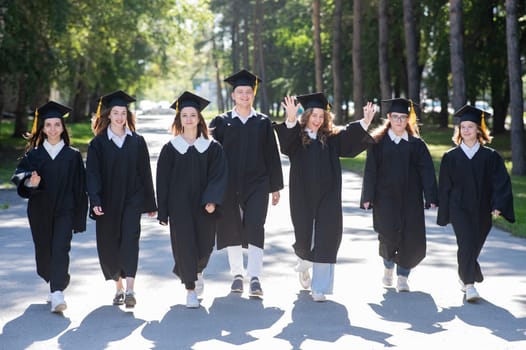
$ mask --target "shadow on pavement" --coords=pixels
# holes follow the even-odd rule
[[[64,317],[62,313],[51,313],[49,304],[30,304],[23,314],[5,324],[0,335],[0,347],[3,349],[26,349],[36,342],[48,340],[54,338],[59,334],[69,327],[71,322],[69,318]],[[39,326],[35,328],[35,319],[39,319]]]
[[[514,341],[522,341],[526,340],[526,317],[521,318],[517,318],[511,314],[508,310],[491,303],[483,299],[478,302],[471,304],[466,302],[463,306],[449,308],[449,312],[457,316],[461,320],[466,323],[473,326],[486,328],[494,335],[509,342]]]
[[[189,349],[196,343],[211,340],[216,340],[236,345],[241,345],[258,340],[248,333],[254,330],[265,329],[269,328],[280,319],[285,312],[275,307],[264,307],[262,300],[256,298],[252,299],[242,298],[238,295],[232,293],[225,297],[216,298],[207,313],[206,308],[188,309],[183,305],[172,306],[170,310],[161,320],[148,323],[141,332],[144,338],[154,342],[156,349],[178,348]]]
[[[298,295],[298,299],[294,302],[294,306],[292,310],[292,322],[286,326],[280,334],[275,337],[286,340],[291,344],[293,349],[300,349],[303,342],[308,339],[328,342],[333,343],[345,335],[351,335],[382,344],[386,346],[392,346],[385,340],[392,336],[390,334],[361,327],[351,326],[346,307],[338,303],[331,301],[320,303],[313,302],[309,291],[302,290]]]
[[[401,322],[410,324],[409,330],[427,334],[432,334],[446,330],[439,324],[442,322],[447,322],[452,320],[455,315],[451,310],[447,309],[441,310],[440,312],[431,295],[421,292],[397,293],[394,288],[389,288],[384,295],[384,300],[379,304],[369,304],[372,310],[378,314],[382,319],[392,322]]]
[[[110,342],[121,340],[127,337],[136,329],[146,321],[135,318],[132,312],[127,312],[119,307],[105,305],[94,310],[86,316],[78,327],[69,330],[59,337],[58,342],[61,349],[73,349],[81,344],[89,345],[91,349],[105,349]],[[102,326],[104,331],[100,330]]]

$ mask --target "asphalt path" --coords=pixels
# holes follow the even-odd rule
[[[137,306],[131,310],[111,305],[115,284],[104,280],[97,259],[94,224],[89,218],[87,232],[74,235],[71,252],[71,282],[65,293],[68,309],[62,314],[52,314],[45,300],[49,290],[47,285],[36,275],[33,246],[26,216],[26,201],[18,197],[14,190],[0,189],[0,204],[8,204],[8,209],[0,209],[0,349],[246,349],[442,349],[467,347],[471,349],[526,349],[526,241],[494,228],[479,258],[486,280],[476,287],[483,299],[475,304],[466,303],[458,285],[455,238],[451,228],[435,225],[436,211],[426,211],[428,246],[426,259],[410,274],[411,293],[400,293],[382,286],[383,265],[379,256],[377,238],[372,229],[371,213],[358,208],[362,179],[353,173],[343,172],[344,232],[336,269],[335,293],[324,303],[313,302],[308,291],[301,290],[294,268],[295,256],[292,250],[293,236],[288,204],[288,186],[282,191],[280,204],[270,208],[267,220],[264,265],[261,280],[265,295],[261,300],[229,292],[231,280],[225,251],[214,251],[205,274],[205,293],[199,309],[187,309],[185,288],[171,271],[173,267],[168,228],[159,225],[155,218],[143,217],[139,267],[136,280]],[[139,116],[138,131],[144,135],[149,145],[153,172],[161,146],[170,139],[168,129],[172,120],[166,116]],[[284,180],[288,183],[288,161],[283,157]]]

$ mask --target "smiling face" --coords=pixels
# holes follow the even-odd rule
[[[472,145],[477,141],[478,137],[478,126],[475,122],[469,121],[462,121],[459,126],[460,130],[460,134],[462,139],[464,143],[468,145]]]
[[[323,125],[325,116],[324,110],[320,108],[314,107],[316,108],[312,108],[312,112],[310,115],[306,124],[306,127],[310,130],[315,133],[317,133],[320,127]]]
[[[393,131],[397,136],[401,136],[404,132],[406,130],[407,124],[408,115],[401,113],[393,112],[388,114],[388,116],[391,126],[391,128]]]
[[[111,110],[109,115],[110,123],[110,127],[115,130],[117,130],[120,128],[124,129],[125,126],[127,121],[127,107],[125,106],[114,106]]]
[[[238,86],[233,90],[232,95],[232,97],[234,101],[236,106],[238,106],[242,108],[251,108],[255,97],[254,96],[254,91],[252,87],[250,86]]]
[[[199,122],[198,112],[196,108],[189,106],[188,107],[184,107],[180,112],[181,124],[185,131],[188,131],[197,130],[197,126]]]
[[[57,143],[61,140],[64,129],[62,119],[57,117],[58,118],[48,118],[44,120],[43,133],[45,134],[48,141],[50,143],[53,145]]]

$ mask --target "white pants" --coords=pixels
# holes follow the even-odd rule
[[[263,249],[249,244],[248,249],[247,269],[246,273],[250,278],[255,277],[260,277],[263,263]],[[240,275],[245,276],[244,264],[243,259],[243,251],[242,246],[227,246],[228,259],[231,273],[233,276]]]
[[[298,262],[295,269],[296,271],[301,272],[307,271],[311,266],[313,270],[312,272],[311,289],[313,293],[326,294],[333,294],[334,272],[335,264],[329,263],[322,263],[312,262],[298,258]]]

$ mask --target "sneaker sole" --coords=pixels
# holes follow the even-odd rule
[[[52,311],[54,313],[58,313],[62,312],[67,309],[67,305],[64,303],[65,304],[60,304],[55,307]]]

